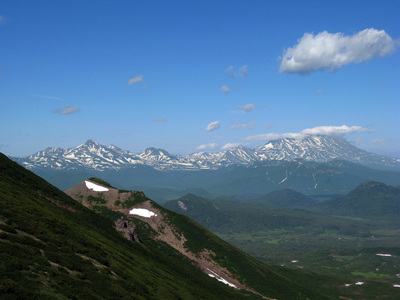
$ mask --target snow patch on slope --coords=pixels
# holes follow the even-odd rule
[[[100,192],[109,191],[109,189],[105,187],[98,185],[88,181],[85,181],[86,186],[87,188],[92,190],[95,191]]]
[[[178,204],[181,209],[185,211],[187,210],[187,208],[183,202],[182,201],[178,201]]]
[[[134,215],[136,215],[148,218],[155,216],[157,216],[157,214],[147,209],[139,208],[134,208],[129,211],[129,214]]]
[[[237,286],[229,282],[225,279],[220,276],[214,272],[212,270],[208,269],[211,273],[210,273],[207,275],[213,278],[215,278],[219,281],[225,284],[231,286],[229,287],[237,288]]]
[[[376,254],[377,256],[388,257],[392,257],[392,255],[390,254],[383,254],[380,253]]]

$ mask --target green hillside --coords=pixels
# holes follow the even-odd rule
[[[172,212],[146,197],[141,192],[118,190],[112,187],[108,191],[96,192],[88,189],[85,181],[66,191],[67,194],[96,211],[103,214],[110,210],[125,213],[127,218],[144,227],[146,223],[153,231],[149,238],[164,241],[192,260],[203,269],[218,267],[217,270],[225,269],[225,275],[234,274],[242,288],[251,290],[257,293],[279,299],[294,299],[306,297],[322,299],[327,297],[321,295],[312,283],[299,284],[296,277],[291,278],[283,277],[279,271],[264,264],[227,243],[208,230],[198,224],[186,216]],[[127,215],[126,207],[138,209],[146,208],[156,213],[156,218],[145,218]],[[331,279],[325,280],[320,290],[331,289],[331,295],[337,294],[337,287],[341,285],[341,281]],[[194,200],[198,197],[188,193],[185,197]],[[89,199],[94,199],[93,195],[102,200],[95,203]],[[200,201],[198,206],[207,205],[208,200]],[[97,179],[91,177],[90,181],[101,182]],[[211,262],[207,259],[200,259],[208,256],[210,254]],[[104,188],[109,184],[103,184]]]
[[[302,284],[309,282],[304,272],[309,271],[340,278],[352,282],[358,281],[362,282],[369,281],[359,287],[358,296],[350,295],[349,299],[378,299],[382,297],[389,299],[397,299],[400,295],[400,289],[393,286],[400,283],[397,275],[400,264],[400,220],[396,218],[386,218],[381,216],[376,218],[360,218],[328,215],[302,209],[291,209],[268,205],[262,202],[247,200],[213,200],[205,199],[192,195],[188,197],[183,197],[166,203],[165,206],[178,212],[189,215],[230,243],[268,264],[283,265],[297,271],[301,269],[300,273],[296,278],[303,280]],[[392,187],[378,184],[373,188],[381,191],[381,196],[375,201],[370,201],[370,205],[379,204],[379,199],[390,199],[394,196]],[[279,202],[288,203],[282,197],[285,193],[277,193]],[[185,210],[177,203],[181,202],[186,206]],[[205,218],[208,209],[210,213],[210,219]],[[342,289],[342,297],[347,293],[347,289]],[[320,278],[316,277],[310,281],[316,282]],[[229,216],[228,220],[217,216]],[[369,188],[370,197],[374,198]],[[287,274],[287,269],[281,269]],[[377,254],[391,254],[383,256]],[[359,194],[356,189],[355,194]]]
[[[230,288],[203,274],[169,246],[146,243],[132,243],[125,239],[113,228],[111,220],[94,213],[32,173],[17,165],[1,154],[0,159],[0,240],[1,244],[0,271],[1,278],[0,293],[3,299],[136,299],[220,299],[226,297],[243,299],[243,292]]]
[[[270,205],[274,206],[290,208],[294,208],[309,207],[315,205],[317,201],[305,195],[290,189],[285,189],[281,190],[277,190],[269,193],[265,195],[246,200],[247,204],[258,205]]]
[[[395,187],[375,181],[366,181],[347,194],[343,196],[333,198],[322,203],[317,206],[317,210],[327,214],[336,215],[357,217],[366,218],[375,218],[387,220],[398,220],[400,212],[400,188]]]
[[[200,224],[208,228],[215,228],[216,223],[221,224],[232,224],[234,221],[229,214],[220,209],[218,205],[214,202],[210,200],[191,194],[187,194],[176,200],[169,201],[163,206],[173,211],[184,214],[188,216]]]
[[[151,238],[154,233],[144,222],[136,221],[138,232],[142,243],[132,243],[115,230],[112,221],[86,208],[37,176],[11,161],[3,155],[0,155],[0,243],[1,247],[0,260],[0,293],[3,299],[188,299],[256,299],[261,297],[246,290],[232,288],[204,274],[186,258],[165,243]],[[289,276],[284,276],[276,270],[268,267],[226,243],[188,218],[171,212],[168,219],[188,238],[188,246],[192,249],[206,247],[215,253],[214,259],[233,272],[248,286],[265,296],[280,299],[315,299],[336,298],[323,296],[312,288],[312,284],[302,286]],[[339,281],[323,281],[334,296],[337,286],[344,283]]]

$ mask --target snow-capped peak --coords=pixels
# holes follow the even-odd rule
[[[288,161],[299,160],[325,162],[335,159],[345,160],[376,168],[396,168],[400,170],[400,163],[393,159],[367,152],[352,145],[341,138],[333,136],[309,136],[302,139],[296,139],[288,138],[270,141],[254,150],[241,146],[217,153],[198,152],[190,155],[175,156],[162,149],[156,148],[147,148],[142,154],[135,154],[112,145],[107,147],[89,139],[86,143],[76,147],[67,149],[59,148],[48,148],[25,158],[13,158],[19,163],[30,169],[41,167],[61,170],[88,169],[102,170],[134,167],[139,164],[149,166],[159,170],[193,170],[216,169],[224,166],[235,165],[250,165],[259,161],[282,160]]]

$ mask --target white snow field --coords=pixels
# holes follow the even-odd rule
[[[98,185],[88,181],[85,181],[85,183],[88,189],[89,189],[99,192],[109,191],[109,189],[105,187]]]
[[[141,208],[134,208],[129,211],[129,214],[133,215],[137,215],[148,218],[155,216],[157,216],[157,214],[147,209]]]

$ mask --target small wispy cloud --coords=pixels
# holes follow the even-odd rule
[[[76,113],[80,111],[80,108],[75,106],[72,106],[67,104],[64,108],[57,108],[52,111],[54,113],[56,113],[64,115],[72,114]]]
[[[282,59],[279,71],[290,74],[309,74],[315,71],[328,69],[334,71],[348,64],[366,62],[374,58],[381,57],[393,53],[400,42],[394,40],[383,30],[378,30],[371,28],[361,31],[351,36],[347,36],[342,33],[330,33],[324,31],[315,35],[311,33],[305,33],[302,38],[298,40],[298,44],[285,50],[281,58]]]
[[[342,135],[357,132],[370,132],[374,131],[371,129],[364,128],[360,126],[351,126],[344,125],[340,126],[320,126],[303,130],[299,133],[307,135]]]
[[[227,150],[237,147],[241,145],[240,143],[228,143],[221,147],[222,150]]]
[[[223,85],[220,89],[221,92],[228,93],[230,92],[230,88],[226,85]]]
[[[135,76],[134,77],[130,79],[129,78],[128,85],[131,85],[137,83],[143,82],[143,81],[145,77],[144,75],[139,75]]]
[[[323,92],[323,89],[318,89],[314,91],[316,92],[314,93],[317,93],[318,94]]]
[[[233,66],[229,66],[224,72],[230,73],[233,72],[234,68]]]
[[[256,123],[254,122],[250,123],[245,123],[235,124],[231,126],[231,129],[236,129],[234,130],[245,128],[250,128],[256,126]]]
[[[6,19],[2,16],[0,16],[0,24],[4,23]]]
[[[216,121],[209,123],[206,128],[206,132],[207,130],[208,132],[216,130],[220,128],[220,123],[219,121]]]
[[[251,136],[244,138],[244,140],[251,141],[266,141],[285,138],[302,139],[308,136],[315,135],[333,135],[340,136],[351,133],[360,132],[373,132],[374,130],[366,128],[359,126],[352,126],[350,127],[346,125],[340,126],[322,126],[311,128],[305,129],[297,133],[272,133],[262,134]]]
[[[156,118],[155,121],[156,122],[166,122],[167,120],[167,118],[159,117],[160,118]]]
[[[254,110],[255,108],[254,104],[247,104],[243,106],[237,106],[236,105],[235,110],[238,110],[246,112],[250,112]]]
[[[224,72],[226,72],[230,74],[230,77],[234,78],[237,77],[247,77],[248,75],[248,65],[243,65],[242,68],[241,66],[237,72],[234,71],[234,67],[233,66],[229,66]]]
[[[216,143],[211,143],[207,144],[199,145],[200,146],[196,147],[196,149],[201,150],[206,150],[218,148],[219,145]]]

